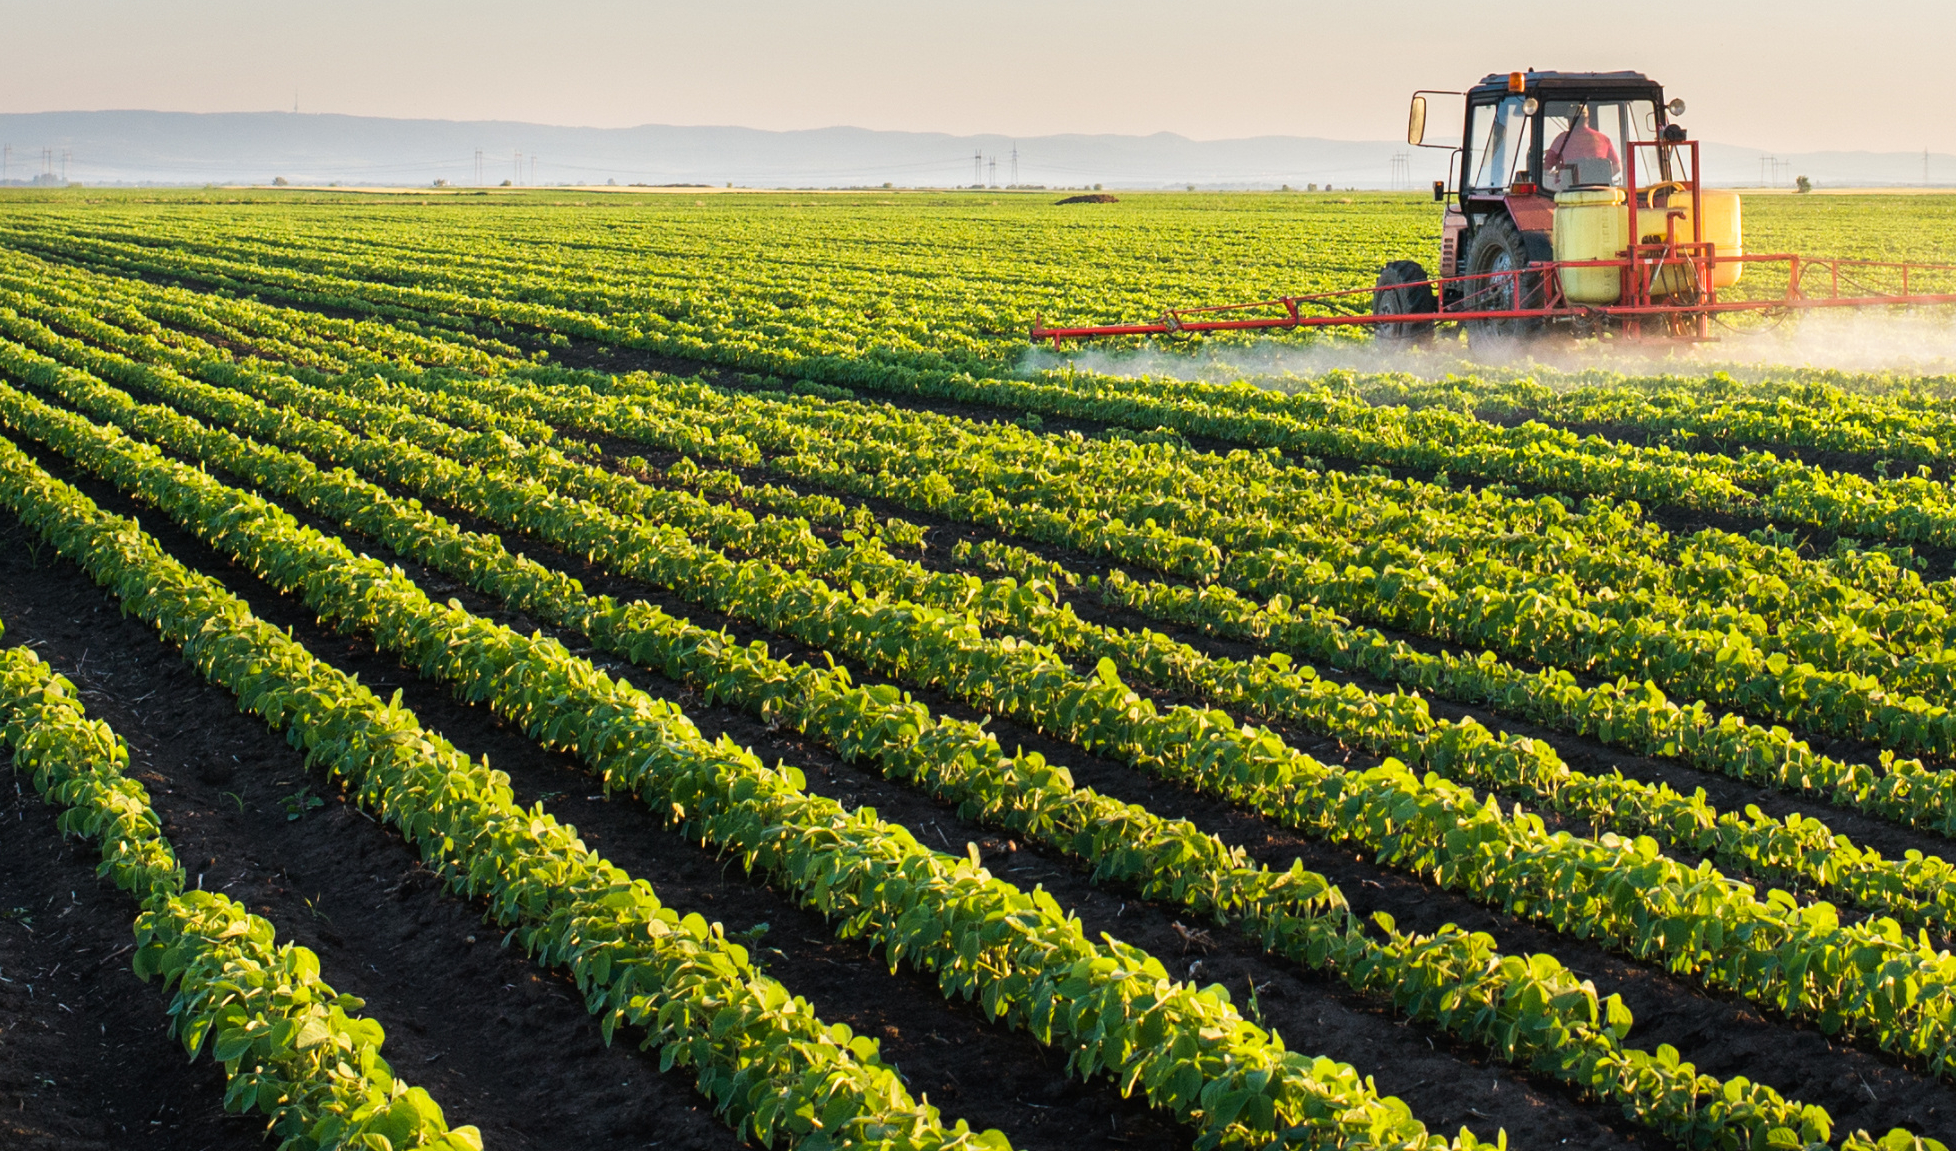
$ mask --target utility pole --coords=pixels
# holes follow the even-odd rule
[[[982,185],[983,181],[982,162],[982,153],[975,149],[973,158],[974,164],[974,174],[973,185],[976,186]]]
[[[1410,190],[1412,186],[1410,171],[1410,153],[1400,152],[1391,156],[1391,169],[1390,186],[1392,190]]]
[[[62,180],[64,184],[68,181],[68,168],[72,155],[71,150],[65,149],[62,152],[61,162],[62,168]]]
[[[994,156],[988,160],[988,168],[987,187],[997,187],[997,158]]]
[[[1014,142],[1011,153],[1010,166],[1010,186],[1018,186],[1020,182],[1016,142]]]
[[[479,148],[474,152],[475,174],[474,185],[480,187],[483,183],[483,150]]]
[[[512,185],[520,185],[522,181],[522,155],[520,151],[514,151],[514,169],[512,181]]]
[[[11,149],[11,145],[7,145],[0,149],[0,182],[4,182],[7,178],[7,169],[10,163]]]
[[[530,179],[529,183],[534,186],[536,183],[536,156],[532,153],[529,157],[530,173]]]

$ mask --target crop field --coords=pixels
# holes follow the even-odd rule
[[[1931,371],[1514,362],[1430,373],[1343,369],[1220,382],[1109,372],[1109,360],[1033,358],[1024,335],[1036,316],[1085,323],[1369,282],[1384,260],[1427,257],[1439,230],[1430,200],[1385,194],[1135,195],[1093,206],[1010,193],[345,195],[217,191],[0,197],[0,731],[16,787],[0,812],[0,1146],[28,1148],[1291,1148],[1639,1148],[1945,1151],[1956,1121],[1956,389]],[[1956,196],[1748,200],[1754,249],[1956,261]],[[1164,357],[1310,347],[1283,337],[1155,348]]]

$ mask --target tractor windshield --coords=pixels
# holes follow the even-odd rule
[[[1623,187],[1625,182],[1625,157],[1635,142],[1656,140],[1659,127],[1655,103],[1650,100],[1552,100],[1543,105],[1541,133],[1544,145],[1541,161],[1541,184],[1546,191],[1557,192],[1579,187]],[[1639,183],[1647,186],[1663,177],[1649,167],[1656,158],[1652,150],[1646,148],[1636,157],[1641,167]]]
[[[1508,188],[1519,164],[1525,173],[1529,155],[1530,122],[1524,111],[1522,96],[1510,95],[1496,103],[1473,106],[1468,141],[1478,162],[1470,188],[1481,191],[1498,191]]]

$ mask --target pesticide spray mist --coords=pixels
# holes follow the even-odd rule
[[[1171,342],[1131,350],[1031,347],[1018,366],[1024,374],[1065,367],[1120,377],[1154,376],[1215,383],[1245,380],[1281,387],[1285,379],[1304,381],[1336,369],[1370,373],[1404,373],[1430,380],[1490,371],[1500,375],[1608,371],[1632,375],[1728,372],[1741,379],[1770,379],[1775,368],[1829,369],[1848,373],[1885,373],[1901,380],[1956,375],[1956,310],[1896,309],[1803,313],[1767,330],[1747,331],[1714,328],[1715,342],[1698,344],[1560,339],[1480,341],[1473,344],[1444,334],[1424,349],[1364,338],[1266,339],[1244,344],[1204,343],[1183,351]]]

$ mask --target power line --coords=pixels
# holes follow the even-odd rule
[[[983,181],[982,154],[980,150],[974,150],[973,157],[974,170],[973,187],[982,185]]]
[[[1018,151],[1015,141],[1011,149],[1010,171],[1010,185],[1016,187],[1020,182],[1018,163]]]
[[[1396,191],[1411,190],[1412,185],[1410,153],[1400,152],[1391,157],[1390,189]]]

